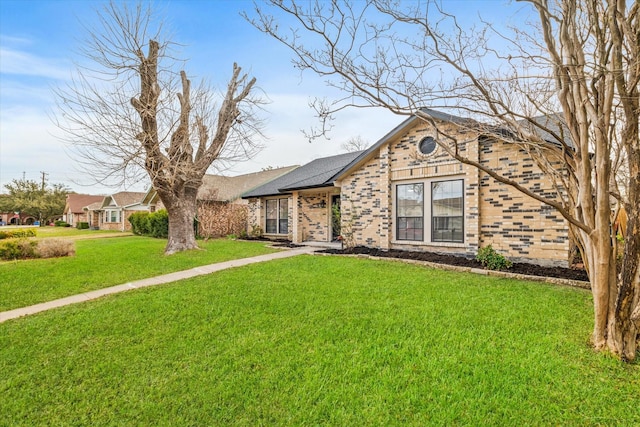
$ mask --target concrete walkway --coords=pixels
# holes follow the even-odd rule
[[[134,289],[163,284],[207,274],[231,268],[272,260],[291,257],[303,254],[310,254],[316,251],[318,247],[302,247],[289,250],[248,258],[239,259],[202,266],[191,269],[140,280],[71,296],[47,302],[3,312],[0,312],[0,323],[12,319],[37,313],[55,308],[96,299],[103,296],[122,292]]]

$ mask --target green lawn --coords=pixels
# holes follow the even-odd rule
[[[79,240],[75,242],[77,252],[75,256],[52,259],[41,259],[5,262],[0,263],[0,311],[4,311],[127,282],[222,261],[259,255],[276,251],[276,249],[266,247],[264,242],[235,241],[224,239],[211,240],[199,243],[204,250],[180,253],[169,256],[162,254],[167,240],[136,236],[114,238]]]
[[[73,237],[75,238],[104,237],[108,235],[118,236],[132,234],[128,232],[124,233],[120,231],[108,230],[90,230],[86,229],[80,230],[73,227],[54,227],[48,226],[46,227],[36,227],[37,238],[48,238],[55,237],[66,238]]]
[[[591,297],[588,291],[484,276],[446,272],[392,262],[338,257],[302,256],[239,268],[172,284],[128,292],[0,324],[0,425],[333,425],[337,426],[390,425],[640,425],[640,364],[628,365],[592,351],[587,343],[592,321]]]

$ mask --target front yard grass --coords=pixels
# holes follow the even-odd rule
[[[199,242],[203,250],[180,253],[169,256],[162,254],[167,240],[136,236],[104,239],[77,240],[75,243],[77,252],[75,256],[62,258],[25,260],[0,263],[0,312],[13,309],[127,282],[213,263],[270,253],[277,250],[269,247],[263,242],[235,241],[220,239]]]
[[[94,237],[97,238],[104,237],[108,235],[118,236],[131,234],[130,232],[124,233],[120,231],[108,230],[77,229],[74,227],[55,227],[47,226],[45,227],[35,227],[37,238],[90,238]]]
[[[591,295],[588,291],[506,279],[441,271],[392,262],[339,257],[301,256],[229,270],[168,285],[137,290],[0,324],[0,424],[13,425],[379,425],[612,425],[640,425],[640,364],[628,365],[592,351],[586,342],[592,323]]]

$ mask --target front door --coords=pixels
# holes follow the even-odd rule
[[[341,226],[340,195],[333,195],[331,198],[331,231],[332,229],[331,238],[332,241],[336,241],[338,237],[341,233]]]

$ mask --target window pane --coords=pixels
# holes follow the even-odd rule
[[[269,219],[277,219],[277,203],[278,201],[274,199],[275,200],[267,200],[266,203],[266,218]]]
[[[278,203],[278,199],[266,200],[266,215],[265,232],[270,234],[277,233],[277,223]]]
[[[397,212],[396,219],[397,223],[396,238],[399,240],[415,240],[419,241],[423,240],[424,230],[423,219],[424,201],[423,197],[424,191],[424,186],[421,182],[420,184],[403,184],[396,187],[396,196]]]
[[[288,234],[288,199],[279,199],[279,234]]]
[[[462,180],[453,181],[433,182],[432,185],[432,216],[462,216]]]
[[[423,194],[424,185],[422,183],[418,184],[397,185],[397,217],[423,217]]]
[[[464,242],[463,203],[463,180],[432,182],[432,241],[437,242]]]

